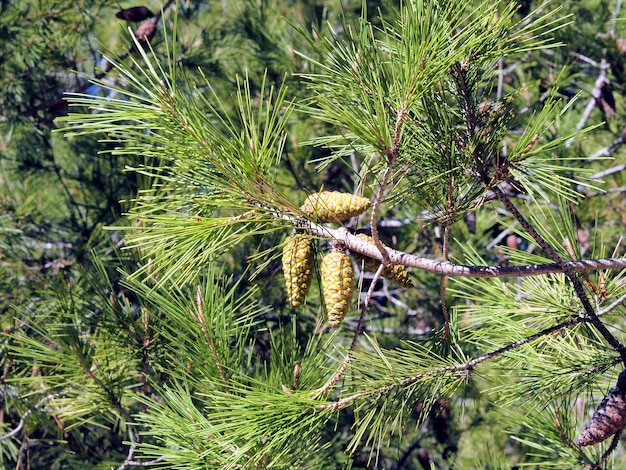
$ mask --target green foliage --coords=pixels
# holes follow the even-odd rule
[[[140,195],[130,220],[137,219],[154,227],[135,237],[135,247],[154,246],[145,252],[156,259],[151,268],[157,276],[167,267],[168,271],[159,282],[167,281],[175,272],[181,282],[186,282],[196,275],[198,265],[205,266],[218,255],[252,235],[266,233],[268,224],[280,225],[272,215],[277,212],[294,213],[297,209],[275,184],[276,165],[281,159],[286,136],[285,131],[290,115],[290,105],[285,103],[286,88],[282,87],[275,91],[261,83],[259,93],[261,100],[254,106],[250,81],[246,80],[238,86],[235,104],[235,116],[228,115],[228,108],[219,100],[208,81],[204,86],[208,93],[188,84],[180,86],[177,68],[171,67],[168,73],[158,66],[152,66],[146,54],[142,50],[143,58],[149,65],[145,70],[133,59],[139,71],[126,70],[124,74],[130,86],[116,91],[130,100],[112,100],[81,96],[75,98],[75,103],[102,110],[96,114],[69,116],[70,121],[78,123],[69,135],[83,135],[105,132],[118,142],[131,144],[116,153],[143,155],[147,163],[133,169],[153,179],[155,189]],[[240,212],[255,211],[251,215],[238,218],[229,216],[234,209]],[[171,64],[177,52],[173,50],[170,57]],[[161,162],[167,162],[165,171]]]
[[[621,134],[621,65],[619,14],[609,2],[549,2],[538,5],[465,0],[460,2],[414,0],[397,5],[344,4],[341,13],[329,2],[168,2],[152,42],[134,41],[99,2],[83,2],[79,22],[69,2],[55,2],[48,11],[33,2],[7,5],[0,26],[9,41],[0,66],[7,120],[3,124],[1,201],[7,212],[0,220],[2,312],[0,399],[0,466],[51,468],[128,468],[139,465],[170,468],[481,468],[618,466],[625,451],[606,442],[583,450],[573,442],[626,360],[623,347],[623,264],[607,259],[601,271],[576,265],[577,275],[561,261],[622,256],[622,155],[614,153],[615,161],[589,155]],[[279,261],[284,238],[291,230],[314,238],[317,263],[329,249],[355,251],[377,263],[352,234],[358,230],[401,252],[417,288],[399,289],[373,273],[354,257],[358,276],[351,310],[341,327],[330,332],[318,278],[301,308],[289,307]],[[341,224],[313,224],[299,204],[320,188],[371,197],[372,211]],[[48,95],[56,96],[65,86],[72,109],[53,124]],[[108,48],[100,70],[90,73],[100,55],[91,47],[91,32]],[[20,15],[37,21],[36,35],[14,24]],[[612,115],[608,88],[593,88],[607,73],[614,83]],[[94,79],[89,86],[68,72],[68,62]],[[603,94],[590,103],[591,88]],[[434,259],[438,268],[419,269]]]

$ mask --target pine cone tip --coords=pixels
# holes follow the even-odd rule
[[[590,420],[575,441],[576,446],[587,446],[596,444],[602,442],[623,429],[626,425],[626,369],[620,373],[616,386],[609,390],[601,402]]]

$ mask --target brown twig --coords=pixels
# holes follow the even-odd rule
[[[363,328],[364,321],[365,315],[368,309],[377,283],[384,268],[384,265],[381,263],[378,268],[372,279],[366,296],[364,300],[359,321],[357,325],[356,331],[354,336],[349,350],[352,351],[355,349],[358,339]]]
[[[615,434],[611,443],[611,444],[597,461],[591,466],[591,470],[599,470],[603,464],[610,455],[617,447],[619,443],[620,438],[625,428],[622,428]]]
[[[424,378],[438,375],[462,372],[464,378],[479,364],[543,337],[549,335],[576,324],[587,322],[590,320],[585,317],[576,317],[565,321],[492,351],[462,364],[441,367],[435,368],[423,373],[407,377],[404,379],[378,389],[354,393],[335,402],[319,406],[314,409],[317,411],[326,411],[328,410],[337,411],[350,404],[360,399],[384,395],[394,389],[408,386]]]
[[[381,183],[378,188],[372,207],[370,223],[373,240],[382,257],[382,262],[385,266],[389,264],[389,260],[385,248],[379,239],[377,225],[377,220],[378,214],[384,193],[387,187],[400,147],[400,140],[404,118],[407,110],[402,106],[398,111],[394,131],[392,147],[385,150],[388,160],[387,166]]]
[[[450,331],[450,319],[448,310],[446,304],[445,298],[446,284],[448,276],[441,276],[439,289],[440,301],[445,324],[444,325],[444,332],[443,336],[444,340],[448,339]]]
[[[385,247],[389,260],[391,264],[400,264],[410,268],[414,268],[442,275],[463,277],[484,278],[520,277],[543,275],[564,272],[564,267],[577,271],[616,270],[626,269],[626,258],[611,258],[565,261],[561,265],[554,263],[512,266],[496,266],[464,265],[422,257]],[[343,227],[335,229],[318,224],[307,222],[306,224],[296,223],[296,225],[309,231],[312,235],[339,240],[350,250],[382,262],[382,255],[376,246],[361,239]]]
[[[448,196],[447,207],[448,213],[445,222],[443,241],[442,248],[443,257],[446,262],[449,262],[449,239],[450,227],[453,214],[453,187],[452,180],[448,179]],[[440,280],[439,292],[442,311],[444,318],[444,333],[443,337],[445,341],[448,339],[450,331],[450,318],[445,299],[445,288],[448,277],[444,275]]]
[[[385,266],[381,263],[373,277],[362,307],[358,323],[349,349],[344,359],[335,373],[329,379],[326,383],[315,392],[314,397],[316,398],[324,394],[336,383],[342,378],[351,360],[351,354],[354,350],[358,341],[358,339],[363,329],[365,315],[368,309],[372,297],[375,290],[375,286]]]

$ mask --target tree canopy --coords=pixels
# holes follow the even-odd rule
[[[540,2],[411,0],[404,2],[357,2],[173,1],[111,6],[109,1],[2,2],[0,9],[2,122],[0,248],[1,288],[0,468],[521,468],[617,468],[625,462],[620,436],[626,424],[624,305],[624,145],[626,120],[621,114],[625,51],[621,1]]]

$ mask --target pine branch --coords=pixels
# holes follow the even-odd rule
[[[23,413],[17,426],[12,430],[4,435],[0,435],[0,441],[8,439],[16,435],[23,429],[25,422],[26,418],[31,414],[33,410],[38,410],[44,403],[57,397],[62,395],[64,393],[54,393],[56,394],[51,394],[44,397],[40,400],[34,405],[33,409],[28,409]]]
[[[288,118],[281,104],[268,113],[264,99],[259,107],[260,120],[252,111],[259,96],[248,86],[241,87],[237,97],[241,108],[235,114],[198,92],[186,100],[178,87],[179,79],[150,64],[140,72],[124,74],[135,89],[125,97],[141,101],[141,106],[101,103],[100,116],[83,118],[85,132],[101,132],[104,126],[127,147],[117,150],[126,154],[143,153],[160,159],[167,151],[167,163],[137,170],[152,177],[173,167],[172,174],[155,178],[174,194],[156,202],[148,195],[136,219],[155,226],[136,238],[136,247],[153,246],[162,266],[175,272],[183,268],[190,279],[214,260],[210,256],[234,244],[282,230],[291,225],[314,236],[339,240],[349,249],[380,262],[367,291],[347,354],[335,364],[326,383],[327,352],[307,352],[320,367],[300,366],[299,355],[288,356],[278,340],[263,350],[270,356],[253,363],[255,343],[248,341],[249,331],[229,323],[242,304],[215,301],[215,305],[197,289],[195,309],[184,295],[157,289],[169,283],[162,279],[157,287],[130,285],[134,292],[169,314],[160,336],[171,343],[167,352],[178,360],[177,377],[144,399],[146,428],[165,444],[154,450],[131,435],[131,445],[123,468],[168,460],[203,459],[206,465],[270,467],[298,446],[292,435],[317,434],[319,425],[336,411],[353,405],[356,412],[373,403],[362,428],[372,427],[378,433],[389,428],[381,410],[389,403],[432,399],[437,392],[452,394],[480,363],[491,367],[523,353],[529,344],[557,333],[578,335],[575,325],[604,325],[598,319],[624,303],[626,295],[599,312],[594,311],[575,272],[626,268],[626,258],[564,261],[552,247],[557,246],[552,239],[543,240],[498,186],[510,167],[492,165],[491,157],[473,148],[479,144],[498,149],[496,142],[510,130],[502,123],[497,136],[477,135],[480,94],[476,90],[502,51],[518,51],[542,44],[523,23],[517,39],[531,38],[519,48],[506,40],[505,15],[514,15],[514,7],[506,6],[504,15],[487,15],[491,2],[482,2],[480,13],[468,13],[462,8],[419,1],[426,14],[423,19],[410,10],[405,23],[413,41],[402,27],[377,30],[363,16],[363,33],[346,47],[337,37],[327,42],[330,66],[320,62],[324,75],[309,76],[322,105],[313,113],[342,129],[365,155],[358,187],[367,187],[371,173],[375,186],[370,224],[375,242],[367,244],[344,227],[335,229],[308,222],[289,196],[277,190],[288,185],[274,177],[287,150],[283,145]],[[491,278],[535,276],[564,272],[572,281],[587,314],[564,319],[550,311],[525,325],[513,334],[500,336],[491,323],[483,329],[499,339],[468,359],[444,301],[447,277]],[[440,345],[424,347],[424,354],[409,354],[406,348],[391,358],[403,365],[401,373],[385,369],[385,354],[371,343],[384,365],[371,372],[358,368],[368,364],[368,351],[355,350],[383,268],[393,263],[441,275],[439,294],[446,324],[446,345],[459,347],[443,359],[434,358]],[[450,60],[457,64],[458,87],[463,93],[445,126],[455,138],[441,146],[432,169],[418,175],[442,193],[424,202],[413,194],[411,209],[423,208],[445,221],[442,261],[386,248],[379,239],[383,198],[402,182],[404,168],[426,160],[419,147],[404,159],[404,148],[422,139],[421,99],[441,86],[441,113],[447,113]],[[486,199],[498,197],[554,262],[513,266],[462,265],[449,262],[449,238],[454,216],[482,205]],[[530,157],[541,134],[531,125],[519,140],[513,155],[532,166]],[[331,403],[309,400],[329,393],[351,367],[355,372],[344,396]],[[164,455],[144,463],[133,460],[136,447]],[[567,301],[571,293],[564,276],[556,276],[545,282],[558,282]],[[474,81],[463,74],[466,63],[486,74]],[[527,178],[540,192],[549,180]],[[285,316],[273,315],[262,319],[283,324]],[[265,239],[273,244],[256,259],[269,254],[277,239],[273,236]],[[436,142],[438,118],[429,123]],[[179,325],[189,328],[182,345]],[[498,75],[498,95],[503,90],[503,72]],[[217,326],[202,317],[213,313]],[[452,156],[443,163],[436,161],[447,152]],[[511,331],[518,326],[518,317],[511,319]],[[461,146],[468,153],[455,160]],[[414,84],[419,83],[419,93],[411,93]],[[464,178],[459,189],[455,175]],[[524,262],[538,258],[518,256]],[[366,431],[357,429],[356,440]],[[461,110],[465,123],[455,114]],[[570,313],[567,306],[556,310]],[[446,387],[436,388],[439,379]]]
[[[626,365],[626,346],[619,341],[608,329],[597,316],[595,311],[592,306],[581,282],[570,265],[563,260],[558,254],[528,222],[511,201],[506,194],[502,192],[498,187],[492,188],[500,200],[525,230],[556,263],[569,278],[589,320],[599,332],[603,335],[606,340],[620,355],[624,364]]]
[[[364,391],[355,393],[331,403],[317,406],[315,411],[324,411],[328,410],[337,411],[359,400],[385,395],[396,389],[403,389],[425,378],[447,374],[462,373],[461,378],[467,378],[477,365],[495,358],[529,343],[580,323],[590,322],[590,319],[583,317],[572,318],[511,343],[461,364],[433,368],[427,372],[404,378],[389,385],[371,390]]]
[[[617,270],[626,269],[626,258],[611,258],[565,261],[561,265],[554,263],[513,266],[496,266],[462,265],[413,255],[386,247],[386,251],[390,264],[398,264],[442,275],[479,278],[521,277],[543,275],[553,273],[561,273],[566,268],[574,272],[585,271],[610,270]],[[319,237],[339,240],[350,250],[382,262],[383,258],[377,247],[359,238],[343,227],[335,229],[306,221],[305,223],[295,223],[300,227]]]

